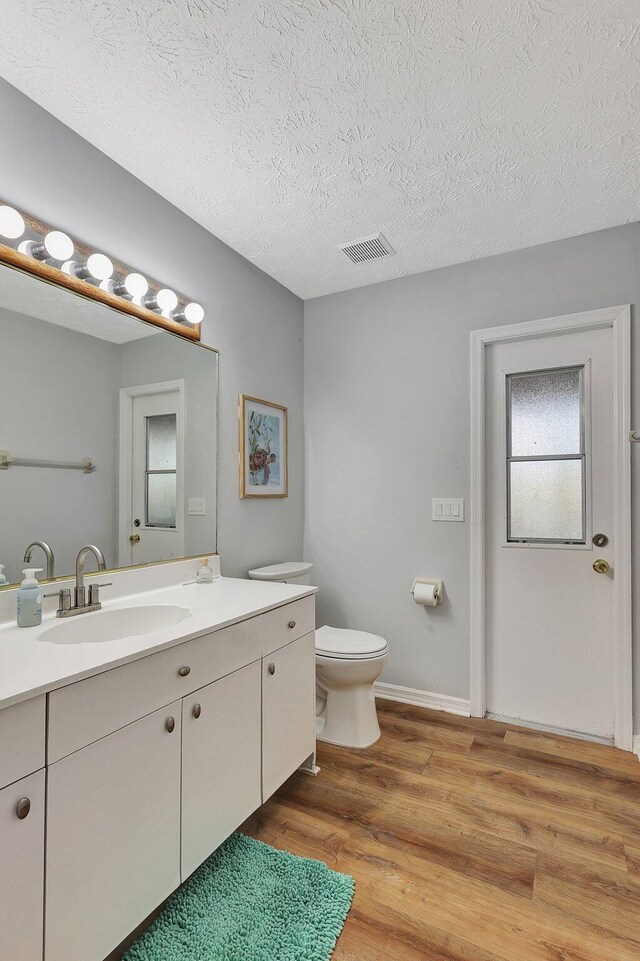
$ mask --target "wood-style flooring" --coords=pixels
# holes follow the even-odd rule
[[[240,829],[278,848],[322,860],[357,879],[354,901],[332,961],[640,961],[640,764],[634,755],[587,741],[548,735],[489,720],[470,719],[386,701],[377,701],[383,737],[372,748],[361,752],[318,743],[319,777],[297,773]],[[123,946],[107,960],[118,961]]]
[[[377,702],[383,737],[372,748],[360,752],[318,743],[319,777],[295,774],[242,830],[277,847],[322,860],[357,879],[353,905],[332,961],[640,961],[640,764],[634,755],[587,741],[553,736],[487,720],[470,719],[386,701]]]

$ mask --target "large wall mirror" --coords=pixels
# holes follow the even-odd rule
[[[216,473],[218,353],[206,346],[179,337],[109,307],[5,265],[0,265],[0,558],[8,584],[18,583],[26,566],[43,568],[42,579],[73,574],[77,552],[85,544],[96,544],[103,552],[110,569],[214,552],[216,548]]]

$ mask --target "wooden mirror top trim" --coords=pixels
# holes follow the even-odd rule
[[[0,262],[10,267],[32,275],[50,284],[67,289],[86,298],[102,303],[111,308],[130,315],[146,323],[168,331],[173,334],[192,341],[199,342],[201,338],[200,324],[188,326],[154,312],[101,289],[93,284],[64,273],[59,269],[21,253],[13,248],[0,243]],[[153,288],[157,288],[157,284],[153,283]]]

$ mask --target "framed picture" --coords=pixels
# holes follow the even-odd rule
[[[261,399],[242,394],[239,398],[240,489],[240,497],[288,497],[288,441],[287,408]]]

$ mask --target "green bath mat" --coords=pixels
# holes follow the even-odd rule
[[[163,912],[125,955],[123,961],[329,961],[349,910],[354,890],[353,878],[329,869],[324,863],[280,851],[236,832],[205,861],[180,890],[171,896]]]

